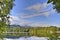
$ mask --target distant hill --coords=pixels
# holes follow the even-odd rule
[[[17,25],[10,25],[10,27],[21,27],[23,26]]]
[[[30,26],[26,26],[28,25],[23,26],[17,25],[10,25],[10,27],[32,27]]]

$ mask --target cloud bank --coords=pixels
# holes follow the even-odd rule
[[[20,18],[16,16],[10,16],[12,17],[8,20],[10,20],[10,24],[13,25],[14,24],[23,26],[28,25],[26,26],[37,27],[37,26],[40,27],[45,27],[54,26],[58,26],[59,28],[59,25],[50,23],[40,22],[33,22],[26,20]]]
[[[10,22],[10,24],[13,25],[13,24],[20,25],[24,25],[22,26],[32,23],[30,21],[22,19],[17,16],[10,16],[10,20],[9,18]]]

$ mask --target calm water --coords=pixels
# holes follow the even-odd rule
[[[49,38],[45,37],[38,37],[32,36],[34,37],[28,37],[24,38],[26,37],[22,37],[14,39],[4,38],[6,40],[47,40]]]

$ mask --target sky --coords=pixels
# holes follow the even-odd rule
[[[60,24],[60,14],[58,13],[57,13],[56,9],[54,9],[52,8],[56,5],[51,4],[54,2],[48,3],[46,2],[49,0],[15,0],[14,3],[15,4],[13,8],[10,13],[11,15],[9,16],[11,16],[10,20],[11,24],[14,24],[24,26],[25,25],[32,26],[36,27],[34,26],[43,26],[41,27],[46,26],[58,26],[59,28]]]

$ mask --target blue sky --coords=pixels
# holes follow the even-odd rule
[[[15,0],[15,2],[14,2],[16,6],[15,5],[10,13],[11,13],[11,20],[10,18],[11,24],[25,25],[36,26],[53,26],[51,25],[56,26],[60,26],[60,14],[58,13],[57,13],[56,9],[53,9],[54,5],[52,4],[53,2],[47,4],[47,1],[49,0],[43,0],[45,1],[41,0]]]

